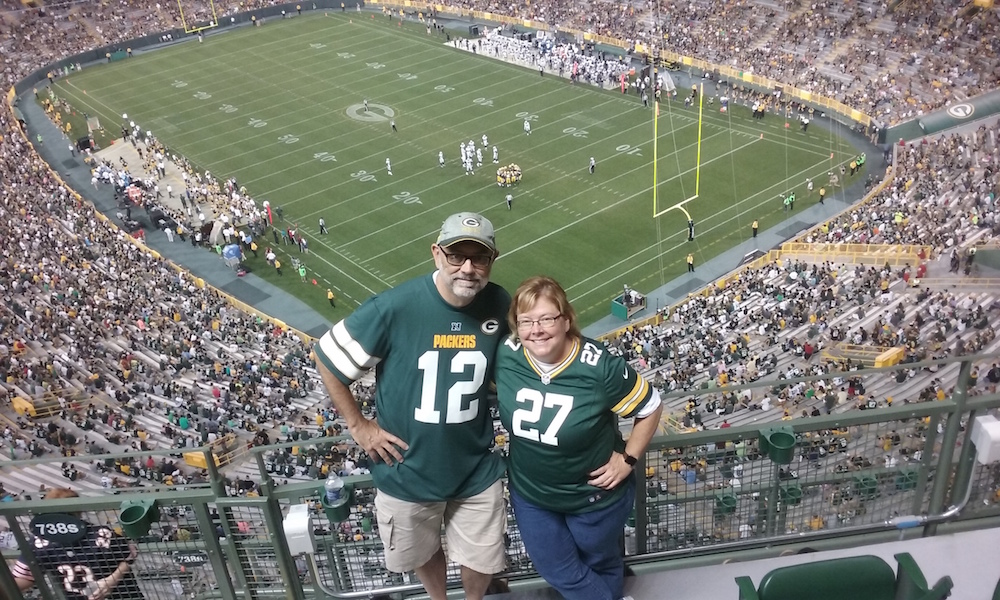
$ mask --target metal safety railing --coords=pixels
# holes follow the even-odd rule
[[[656,436],[637,467],[640,492],[622,536],[628,562],[665,564],[677,557],[739,552],[795,541],[841,538],[863,542],[871,532],[911,529],[930,536],[939,522],[955,519],[971,520],[1000,515],[1000,464],[977,461],[972,421],[1000,407],[1000,395],[980,382],[969,388],[969,372],[1000,361],[1000,355],[989,354],[751,384],[747,386],[666,393],[667,407],[706,403],[727,394],[780,397],[783,385],[817,390],[841,385],[864,390],[873,398],[892,388],[899,401],[873,410],[857,410],[849,403],[835,406],[825,415],[822,393],[768,409],[721,404],[727,427]],[[66,512],[134,540],[139,550],[133,569],[143,596],[149,600],[174,598],[361,597],[390,593],[405,595],[423,592],[415,576],[392,573],[385,569],[373,504],[374,492],[369,475],[345,477],[354,489],[350,508],[332,523],[318,501],[323,484],[320,465],[339,465],[355,448],[349,437],[310,439],[252,449],[244,462],[220,469],[210,447],[201,447],[205,468],[182,479],[186,484],[169,486],[151,473],[156,470],[184,468],[179,457],[163,451],[93,456],[86,455],[0,463],[0,482],[14,472],[44,472],[55,464],[84,473],[131,463],[143,486],[99,490],[74,499],[42,501],[27,494],[0,503],[0,523],[19,550],[6,551],[31,565],[42,598],[59,598],[66,581],[45,568],[44,547],[34,541],[40,523],[53,523]],[[305,504],[311,514],[315,554],[292,556],[284,537],[282,522],[292,506]],[[536,577],[511,513],[507,535],[508,579]],[[9,568],[0,568],[0,590],[6,598],[20,598]],[[957,382],[944,401],[926,391],[935,379]],[[460,572],[451,566],[448,584],[460,588]],[[913,383],[896,382],[901,369]],[[806,415],[784,421],[784,414]],[[934,371],[922,379],[911,374]]]

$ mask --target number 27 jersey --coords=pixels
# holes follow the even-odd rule
[[[611,490],[603,490],[588,484],[589,473],[606,463],[615,451],[622,452],[625,445],[618,426],[619,417],[627,418],[639,414],[653,396],[652,387],[621,358],[608,353],[600,342],[585,337],[577,341],[566,358],[546,376],[519,343],[508,337],[498,352],[496,378],[501,420],[510,435],[510,455],[508,463],[508,478],[512,487],[533,504],[549,510],[568,513],[580,513],[598,509],[614,501],[624,492],[624,486]]]

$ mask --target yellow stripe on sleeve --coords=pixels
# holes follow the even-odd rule
[[[649,392],[649,384],[643,377],[637,374],[635,383],[631,391],[611,410],[620,416],[626,417],[632,414],[639,406]]]

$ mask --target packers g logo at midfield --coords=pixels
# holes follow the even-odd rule
[[[362,122],[373,123],[383,122],[387,121],[395,116],[395,111],[390,107],[386,105],[369,102],[368,109],[367,113],[363,104],[354,104],[348,107],[345,111],[348,117]]]
[[[954,118],[963,119],[970,117],[975,111],[975,107],[969,103],[961,103],[952,106],[947,109],[948,114]]]

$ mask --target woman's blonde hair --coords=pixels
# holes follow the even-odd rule
[[[532,309],[540,299],[549,299],[557,308],[561,316],[569,322],[568,337],[581,338],[582,334],[577,321],[577,316],[567,297],[566,293],[559,283],[550,277],[544,276],[533,276],[523,281],[516,290],[508,313],[508,323],[513,334],[518,337],[517,316]]]

